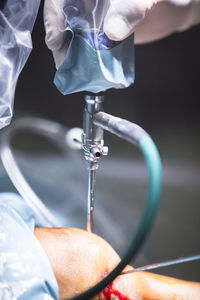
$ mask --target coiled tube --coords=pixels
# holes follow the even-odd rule
[[[85,292],[71,299],[76,300],[82,300],[89,299],[93,297],[99,293],[115,279],[122,271],[125,267],[130,261],[136,253],[150,229],[157,211],[159,200],[161,188],[161,180],[162,176],[160,156],[156,147],[150,136],[139,126],[128,121],[117,118],[103,112],[98,112],[94,117],[94,124],[99,126],[124,139],[133,144],[136,144],[142,152],[146,161],[148,170],[148,188],[147,197],[143,213],[135,235],[132,239],[128,249],[123,257],[121,261],[113,271],[109,274],[103,280],[93,287]]]
[[[51,227],[58,227],[63,225],[55,217],[43,203],[40,199],[32,189],[24,177],[19,168],[16,161],[11,147],[11,143],[13,135],[19,132],[29,131],[37,133],[46,137],[53,140],[58,145],[63,149],[64,145],[65,137],[66,132],[61,125],[55,122],[44,120],[40,118],[23,118],[15,122],[13,126],[8,127],[4,129],[4,134],[1,135],[0,152],[1,159],[6,170],[9,176],[15,187],[24,200],[34,211],[40,226]]]

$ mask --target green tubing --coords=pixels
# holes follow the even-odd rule
[[[136,253],[140,246],[143,240],[150,229],[157,211],[160,195],[161,190],[162,174],[162,168],[159,154],[157,149],[153,141],[150,136],[146,135],[139,140],[139,146],[142,151],[146,161],[148,170],[148,190],[146,203],[144,209],[138,229],[135,237],[132,244],[132,250],[134,247],[134,254]]]
[[[148,189],[147,198],[142,216],[136,233],[131,242],[129,247],[121,261],[115,269],[104,279],[96,285],[90,289],[83,293],[73,298],[73,300],[82,300],[89,299],[99,293],[107,286],[121,273],[124,268],[130,261],[136,253],[140,247],[153,222],[157,209],[159,203],[159,199],[161,187],[161,180],[162,176],[160,156],[156,147],[150,136],[144,135],[139,139],[138,146],[142,151],[146,161],[148,169],[148,178],[149,176],[148,185]]]
[[[147,217],[147,215],[149,220],[148,221],[150,225],[153,220],[153,218],[156,212],[157,207],[159,203],[160,194],[161,190],[162,176],[162,168],[159,154],[157,149],[153,141],[149,135],[145,136],[139,140],[139,145],[142,151],[146,161],[148,170],[148,193],[147,204],[146,206],[143,214]]]

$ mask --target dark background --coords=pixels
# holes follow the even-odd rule
[[[136,77],[135,84],[128,89],[111,91],[107,92],[104,108],[106,112],[125,118],[140,125],[149,132],[154,139],[159,149],[163,163],[163,194],[160,208],[154,228],[133,265],[138,265],[200,252],[200,221],[199,217],[200,205],[200,168],[199,157],[200,149],[199,130],[200,124],[199,115],[200,85],[200,25],[183,32],[174,34],[160,41],[135,47],[135,67]],[[68,127],[82,126],[82,115],[84,104],[82,93],[64,96],[59,93],[53,83],[55,69],[52,55],[45,45],[44,38],[45,34],[42,17],[42,10],[41,8],[33,32],[33,50],[27,63],[20,76],[16,92],[14,117],[21,115],[39,116],[60,122]],[[139,200],[145,185],[144,181],[141,186],[137,183],[137,176],[141,169],[140,167],[133,169],[136,182],[132,184],[126,183],[124,178],[127,178],[128,167],[122,163],[121,180],[113,197],[120,195],[124,191],[124,195],[132,192]],[[194,263],[161,270],[162,274],[171,275],[190,280],[200,280],[200,272],[199,263]],[[106,136],[106,143],[114,145],[112,152],[113,156],[117,155],[123,159],[130,158],[130,147],[114,139],[110,136]],[[109,194],[108,184],[105,179],[106,174],[100,175],[99,183],[100,189],[97,193],[97,198],[101,196],[102,190],[111,198],[113,194]],[[46,157],[39,156],[32,160],[30,170],[40,162],[40,169],[37,174],[38,178],[49,164],[48,159],[45,166],[41,166]],[[125,216],[118,218],[121,225],[133,220]],[[55,171],[60,162],[60,170],[63,169],[63,162],[54,161]],[[125,238],[129,229],[123,229]],[[110,240],[111,244],[117,247],[117,243]],[[47,189],[43,188],[44,192],[48,194]],[[51,176],[49,171],[47,178]],[[111,187],[113,181],[109,181]],[[135,191],[129,192],[129,188]],[[114,181],[113,186],[117,185]]]

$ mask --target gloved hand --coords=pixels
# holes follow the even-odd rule
[[[65,31],[64,30],[65,22],[65,18],[62,9],[63,4],[64,0],[45,0],[44,7],[44,24],[46,32],[46,34],[45,41],[49,49],[52,51],[56,67],[57,68],[61,65],[64,60],[69,44],[70,39],[69,32]]]
[[[112,40],[122,40],[129,36],[131,33],[135,32],[135,39],[136,43],[143,43],[152,41],[166,36],[176,31],[184,30],[200,22],[200,0],[120,0],[110,0],[111,5],[105,18],[104,26],[104,30],[107,36]],[[46,45],[52,50],[56,66],[57,69],[65,58],[69,43],[70,38],[64,29],[66,25],[63,13],[63,4],[68,5],[72,5],[75,0],[45,0],[44,11],[44,21],[46,32]]]
[[[164,37],[176,31],[180,31],[185,30],[191,26],[200,23],[200,0],[122,0],[111,0],[111,5],[109,10],[105,19],[104,28],[106,35],[113,40],[122,40],[129,36],[131,33],[135,32],[135,39],[136,43],[144,43],[156,40]]]

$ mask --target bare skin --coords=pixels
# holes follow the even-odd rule
[[[36,228],[34,233],[46,253],[48,257],[55,275],[59,288],[59,299],[66,299],[74,296],[84,291],[99,282],[105,274],[105,272],[109,273],[119,262],[120,258],[110,245],[101,238],[96,235],[80,229],[70,228]],[[130,300],[200,300],[200,283],[190,282],[145,272],[141,272],[120,276],[113,282],[114,289],[120,292],[125,297]],[[103,300],[106,299],[103,293],[97,296],[93,299]],[[119,297],[113,295],[110,299],[115,300]],[[127,265],[126,270],[133,269]]]

